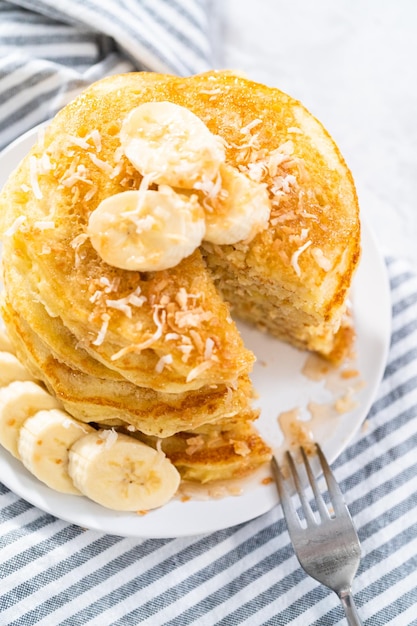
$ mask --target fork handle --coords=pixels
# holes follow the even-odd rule
[[[338,594],[345,612],[345,615],[349,626],[362,626],[362,622],[359,616],[353,597],[352,593],[350,591],[346,592],[347,591]]]

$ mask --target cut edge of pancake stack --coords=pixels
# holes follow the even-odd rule
[[[0,201],[3,242],[3,318],[19,358],[76,419],[132,435],[164,451],[186,480],[205,482],[245,476],[269,460],[271,451],[252,426],[258,412],[252,407],[254,393],[249,377],[255,356],[245,347],[229,311],[299,348],[314,351],[337,363],[350,350],[354,333],[346,302],[360,252],[359,208],[351,175],[331,137],[301,104],[280,91],[254,83],[229,72],[212,72],[187,78],[141,73],[113,76],[95,83],[56,116],[3,188]],[[158,219],[171,231],[161,234]],[[151,253],[162,242],[161,255]]]

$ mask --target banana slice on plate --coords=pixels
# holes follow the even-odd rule
[[[253,181],[231,165],[222,164],[219,171],[221,180],[220,190],[217,190],[215,196],[208,192],[203,201],[203,205],[205,209],[206,229],[205,240],[215,244],[232,244],[242,241],[250,242],[256,234],[267,227],[271,210],[269,198],[265,185]]]
[[[68,453],[70,448],[77,440],[93,431],[92,427],[80,423],[61,410],[57,409],[39,411],[25,421],[21,429],[18,444],[18,451],[21,459],[26,468],[35,476],[51,488],[62,493],[80,495],[79,491],[74,485],[68,473]]]
[[[131,437],[111,431],[96,431],[78,440],[71,448],[69,455],[69,473],[76,487],[89,498],[107,508],[123,511],[145,511],[159,507],[167,503],[177,491],[180,481],[180,476],[177,470],[161,451],[156,450]]]
[[[39,385],[31,381],[14,381],[7,386],[0,389],[0,444],[12,454],[15,458],[20,458],[18,450],[18,441],[21,428],[26,419],[43,409],[49,409],[58,408],[62,405],[57,400]]]
[[[151,175],[154,182],[187,189],[195,188],[196,183],[213,180],[217,174],[220,163],[225,162],[225,148],[220,138],[212,133],[200,118],[186,108],[169,102],[147,102],[133,109],[124,121],[120,133],[121,145],[127,157],[138,171],[143,175]]]
[[[7,351],[0,351],[0,388],[7,385],[14,381],[18,381],[29,380],[34,381],[35,379],[25,367],[20,362],[14,355]]]
[[[177,193],[168,186],[161,185],[159,190],[146,190],[128,191],[116,194],[104,199],[90,215],[87,232],[93,246],[103,260],[110,265],[128,270],[149,271],[163,270],[176,265],[184,258],[188,256],[201,244],[205,231],[204,212],[196,195],[187,196]]]

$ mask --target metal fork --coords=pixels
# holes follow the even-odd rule
[[[309,503],[302,483],[302,479],[291,454],[287,450],[286,457],[305,517],[305,528],[298,515],[287,482],[274,456],[272,460],[272,467],[291,540],[300,564],[306,573],[335,592],[341,601],[349,626],[358,626],[362,624],[352,596],[351,585],[359,564],[361,551],[358,536],[341,491],[334,477],[320,446],[316,444],[317,455],[326,481],[333,512],[330,512],[320,492],[305,450],[300,448],[308,479],[315,498],[319,521]]]

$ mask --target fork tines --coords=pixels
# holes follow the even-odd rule
[[[320,491],[310,462],[307,454],[304,448],[300,446],[300,451],[307,478],[312,490],[319,515],[322,521],[333,518],[338,515],[349,515],[341,490],[332,472],[319,444],[315,443],[314,447],[317,454],[315,456],[319,460],[322,471],[325,478],[332,508],[331,513]],[[318,523],[308,500],[305,490],[304,482],[292,454],[286,450],[285,459],[294,483],[295,489],[298,494],[307,525]],[[272,459],[272,466],[285,516],[292,519],[295,522],[300,523],[293,505],[290,501],[291,495],[282,471],[275,457]]]

